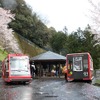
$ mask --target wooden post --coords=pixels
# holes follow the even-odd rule
[[[60,64],[58,64],[58,75],[60,79]]]

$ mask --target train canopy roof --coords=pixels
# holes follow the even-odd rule
[[[53,52],[49,51],[46,52],[31,58],[30,60],[33,61],[66,61],[66,57]]]

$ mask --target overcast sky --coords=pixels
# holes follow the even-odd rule
[[[36,12],[43,20],[44,18],[44,21],[48,27],[54,27],[57,31],[62,30],[63,30],[64,26],[66,26],[67,27],[69,32],[75,31],[79,27],[81,27],[83,29],[88,25],[86,24],[90,24],[91,20],[89,17],[90,10],[89,12],[90,5],[88,1],[89,0],[25,0],[32,8],[34,12]]]

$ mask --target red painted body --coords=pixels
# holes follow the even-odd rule
[[[30,69],[29,58],[27,55],[19,54],[8,54],[6,58],[3,60],[2,65],[2,77],[5,82],[31,82],[32,78],[31,77]]]
[[[66,60],[67,74],[66,80],[70,81],[75,80],[82,80],[91,81],[93,78],[94,77],[93,72],[94,72],[93,65],[93,61],[90,54],[88,53],[73,53],[71,54],[67,54],[66,58],[68,58]]]

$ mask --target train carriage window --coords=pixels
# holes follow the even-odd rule
[[[88,67],[88,60],[86,59],[83,60],[84,68],[85,69],[89,68]]]
[[[73,57],[73,71],[83,71],[82,62],[82,57]]]
[[[27,70],[28,68],[28,63],[29,59],[27,58],[23,58],[19,57],[21,58],[14,57],[16,58],[11,58],[10,61],[11,70]]]
[[[68,65],[68,69],[72,69],[72,62],[73,64],[72,60],[69,60]]]
[[[5,65],[5,69],[8,70],[8,59],[6,59]]]

